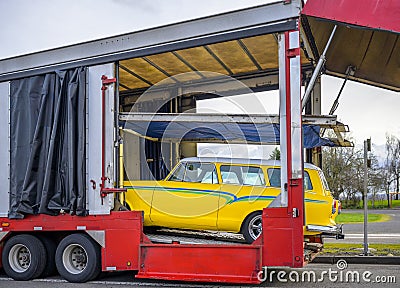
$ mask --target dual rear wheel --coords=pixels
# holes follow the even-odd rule
[[[101,273],[101,253],[99,245],[95,242],[86,234],[72,234],[66,237],[57,245],[51,238],[43,237],[38,237],[27,234],[22,234],[11,237],[5,244],[2,253],[2,261],[4,270],[7,275],[15,280],[29,280],[40,277],[45,277],[54,274],[56,269],[62,277],[71,282],[86,282],[94,279]]]
[[[8,276],[16,280],[28,280],[39,277],[44,272],[46,261],[46,250],[44,244],[37,237],[28,234],[24,235],[17,235],[9,239],[4,245],[2,255],[2,262],[4,270]]]

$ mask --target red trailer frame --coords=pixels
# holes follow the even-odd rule
[[[89,216],[83,217],[64,214],[56,217],[45,215],[28,216],[23,220],[2,219],[1,223],[3,235],[3,241],[14,235],[24,233],[34,234],[40,237],[40,233],[59,234],[87,233],[93,237],[101,247],[102,261],[102,271],[138,271],[136,278],[146,278],[187,281],[240,283],[255,284],[261,283],[260,274],[264,265],[271,262],[271,257],[278,257],[281,266],[293,266],[294,261],[296,266],[302,266],[304,262],[295,261],[291,259],[293,248],[287,235],[295,235],[290,227],[282,230],[282,224],[287,222],[288,217],[282,216],[274,236],[279,237],[280,244],[278,250],[275,242],[275,247],[268,249],[268,244],[275,241],[267,241],[263,235],[251,245],[241,244],[224,245],[194,244],[154,244],[143,234],[142,213],[137,211],[120,211],[104,216]],[[268,209],[263,212],[263,229],[267,229]],[[278,251],[270,254],[272,250]],[[268,227],[269,231],[275,231]],[[272,221],[276,222],[276,218]]]
[[[276,208],[264,208],[262,215],[263,234],[252,244],[248,245],[233,244],[229,245],[191,244],[181,244],[177,241],[170,244],[154,244],[143,232],[143,217],[140,211],[124,211],[112,212],[108,215],[91,215],[83,217],[63,214],[57,216],[39,215],[28,215],[22,221],[0,216],[0,253],[4,250],[3,243],[17,234],[52,235],[57,238],[77,233],[88,234],[101,248],[101,271],[137,271],[136,278],[149,278],[187,281],[245,283],[256,284],[262,282],[263,266],[276,266],[303,267],[311,257],[304,257],[303,229],[304,213],[301,129],[300,64],[299,28],[292,27],[280,32],[278,36],[279,48],[279,74],[281,109],[281,139],[282,172],[287,174],[280,205]],[[320,2],[308,0],[304,15],[323,18],[321,12],[328,20],[341,22],[355,26],[371,27],[370,22],[376,30],[388,30],[392,34],[400,29],[391,19],[398,19],[399,5],[390,0],[378,10],[377,15],[387,15],[382,12],[392,11],[386,18],[376,22],[370,14],[360,18],[360,23],[352,20],[360,9],[347,9],[344,14],[332,1],[321,0]],[[43,60],[40,55],[36,58],[34,69],[25,66],[30,61],[22,61],[5,60],[14,65],[1,65],[5,69],[0,78],[8,80],[55,68],[45,61],[52,61],[52,57],[47,57]],[[93,65],[114,62],[116,55],[103,53],[97,58],[92,55],[93,50],[84,51],[66,47],[67,51],[79,53],[88,53],[84,61],[91,59]],[[376,7],[379,1],[373,0],[367,1],[369,5],[364,5],[364,1],[342,1],[341,5],[348,8],[361,7]],[[102,176],[102,198],[107,197],[108,193],[121,192],[105,186],[104,166]],[[112,80],[103,79],[103,93],[106,93],[106,85],[112,85],[114,75],[106,75]],[[242,33],[243,27],[233,27],[231,32],[233,39]],[[283,1],[291,9],[296,9],[300,1]],[[63,59],[62,65],[79,65],[69,59]],[[208,41],[228,41],[217,32],[216,38]],[[203,35],[194,35],[192,40],[201,43]],[[239,21],[247,25],[246,10]],[[186,46],[183,39],[175,40],[179,45]],[[102,145],[103,163],[105,150],[103,137]],[[117,41],[104,42],[115,46]],[[384,84],[391,88],[394,84],[389,82]],[[373,77],[367,81],[380,82]],[[227,26],[233,22],[228,16]],[[19,61],[20,68],[13,67]],[[130,54],[140,53],[133,49]],[[288,17],[293,22],[292,12]],[[317,237],[311,241],[321,241]],[[215,27],[208,24],[207,29]],[[175,37],[179,33],[170,33]],[[321,1],[324,9],[320,10]],[[128,36],[124,41],[130,41]],[[165,46],[161,49],[171,49]],[[360,74],[360,79],[366,78]],[[398,90],[398,84],[393,90]],[[215,21],[221,20],[216,16]],[[152,48],[157,46],[148,44]],[[164,50],[157,50],[158,54]],[[149,38],[143,37],[147,42]],[[149,31],[141,31],[145,34]]]

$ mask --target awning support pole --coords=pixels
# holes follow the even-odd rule
[[[330,45],[337,28],[337,25],[335,25],[332,31],[324,50],[321,56],[320,57],[315,69],[313,73],[310,81],[307,87],[306,91],[302,100],[302,108],[304,111],[305,106],[309,99],[314,86],[316,80],[319,75],[320,71],[326,60],[325,56],[328,49]]]
[[[346,76],[343,83],[333,104],[328,115],[333,115],[333,113],[337,110],[339,103],[339,99],[341,95],[345,85],[349,77],[349,76],[353,76],[355,72],[355,68],[353,66],[349,65],[346,70]]]
[[[334,113],[337,109],[339,105],[339,99],[341,95],[347,81],[350,75],[353,76],[355,72],[355,68],[353,66],[349,65],[346,70],[346,76],[342,85],[334,102],[335,103],[333,103],[328,115],[333,115]],[[321,130],[321,137],[323,137],[326,130],[327,129],[323,128]]]

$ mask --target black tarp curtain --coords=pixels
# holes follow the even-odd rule
[[[58,71],[44,75],[11,81],[10,90],[10,102],[11,118],[10,135],[11,139],[10,192],[10,203],[9,218],[23,218],[25,214],[35,214],[39,213],[57,215],[62,210],[71,214],[86,215],[85,168],[85,85],[86,68],[77,68],[66,71]]]

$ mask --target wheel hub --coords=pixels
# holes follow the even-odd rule
[[[13,270],[19,273],[25,272],[30,266],[31,262],[31,254],[29,250],[25,245],[21,244],[16,244],[11,248],[8,259],[10,265]]]
[[[258,215],[252,219],[251,220],[249,223],[249,233],[250,235],[254,240],[258,238],[262,232],[262,216],[260,215]]]
[[[64,266],[69,273],[74,274],[78,274],[80,273],[86,268],[87,264],[87,254],[84,248],[81,246],[77,244],[72,244],[68,246],[64,249],[63,256],[63,262]]]

